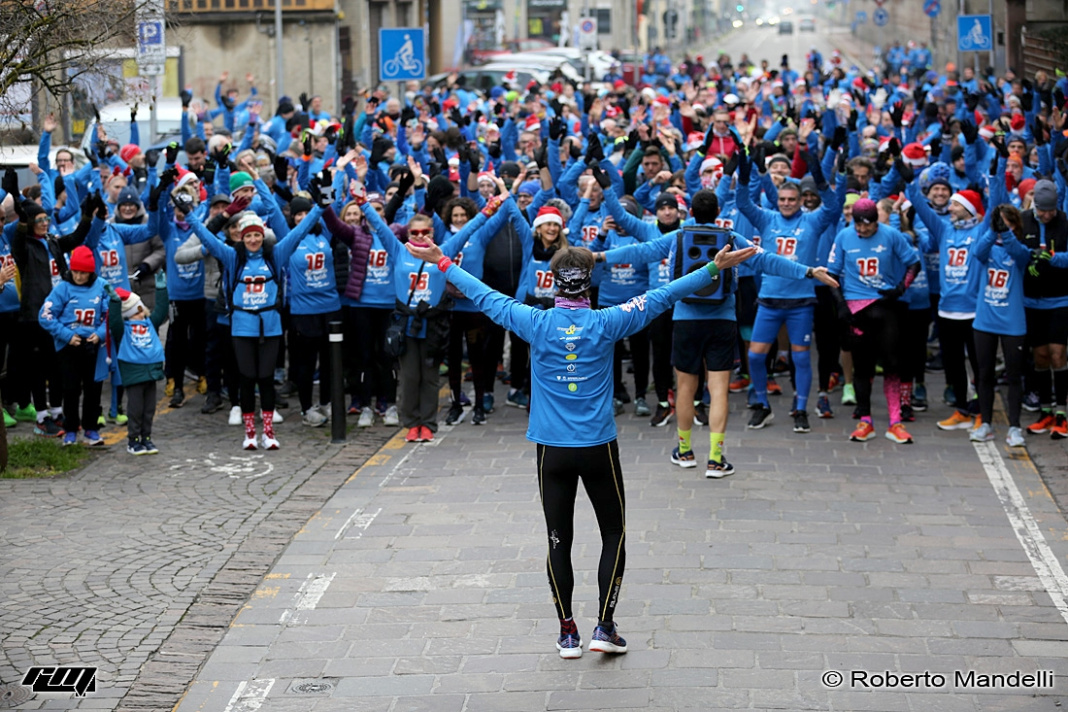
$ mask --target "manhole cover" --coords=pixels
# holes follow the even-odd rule
[[[338,681],[338,678],[320,678],[316,679],[300,679],[296,680],[292,683],[287,691],[288,694],[315,695],[326,696],[330,695],[335,688]]]
[[[21,685],[16,683],[0,685],[0,708],[12,708],[28,701],[34,697],[34,693],[30,687]]]

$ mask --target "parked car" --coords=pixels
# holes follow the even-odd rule
[[[798,32],[816,32],[816,23],[814,17],[803,17],[799,19],[798,28]]]
[[[557,45],[547,40],[534,38],[505,40],[500,47],[469,48],[472,61],[477,64],[491,62],[501,57],[517,53],[542,51],[558,47]]]
[[[486,93],[494,86],[501,85],[505,75],[511,72],[516,72],[516,86],[525,87],[532,80],[542,84],[548,83],[550,72],[537,68],[522,68],[507,64],[490,63],[457,72],[459,76],[463,77],[467,88]],[[446,85],[450,72],[433,75],[427,80],[433,87],[441,87]]]
[[[10,168],[14,169],[18,175],[20,188],[24,188],[39,182],[29,168],[30,163],[36,163],[38,159],[38,144],[27,144],[25,145],[14,145],[0,146],[0,174]],[[75,169],[81,168],[88,161],[78,148],[60,145],[56,145],[51,148],[49,156],[51,169],[56,169],[55,157],[58,151],[65,149],[69,150],[74,154]]]
[[[788,20],[781,20],[778,24],[778,34],[793,34],[794,29],[792,21]]]
[[[137,122],[140,134],[140,141],[142,148],[147,148],[159,141],[160,137],[177,136],[180,142],[182,112],[180,99],[175,97],[165,97],[157,100],[157,140],[153,141],[150,135],[150,111],[148,106],[139,106]],[[115,138],[122,146],[130,142],[130,104],[123,102],[114,102],[99,109],[101,122],[110,138]],[[89,122],[81,142],[81,149],[89,148],[96,131],[96,119]]]

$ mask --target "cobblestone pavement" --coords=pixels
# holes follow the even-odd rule
[[[0,601],[0,682],[18,682],[30,665],[75,664],[98,666],[98,692],[84,699],[36,700],[23,707],[170,709],[251,591],[295,533],[361,463],[397,430],[380,426],[351,434],[345,448],[330,444],[329,429],[314,430],[301,426],[296,408],[282,412],[290,418],[277,429],[284,448],[277,452],[243,453],[239,447],[240,429],[226,425],[227,411],[208,416],[199,413],[202,397],[193,395],[182,410],[159,409],[154,436],[161,455],[135,458],[125,453],[125,428],[111,426],[104,431],[111,445],[83,470],[50,480],[0,480]],[[170,646],[170,657],[157,653],[165,642]]]
[[[631,649],[625,657],[586,653],[580,660],[560,660],[554,648],[556,625],[544,574],[544,535],[534,472],[534,447],[524,439],[526,414],[500,406],[487,427],[445,426],[433,444],[406,445],[397,437],[355,474],[303,528],[252,593],[178,707],[181,712],[240,710],[674,710],[683,709],[970,710],[1056,710],[1068,701],[1065,555],[1068,525],[1029,459],[998,444],[973,446],[964,432],[941,433],[933,425],[947,410],[937,405],[912,425],[916,445],[895,445],[881,437],[865,444],[849,443],[849,408],[839,408],[835,420],[815,420],[811,435],[794,434],[784,423],[789,397],[772,399],[780,420],[763,432],[744,431],[743,397],[733,396],[727,450],[739,473],[718,482],[668,464],[674,429],[656,429],[630,414],[618,418],[628,504],[628,565],[617,618]],[[592,512],[581,494],[576,515],[576,618],[587,641],[595,621],[597,540]],[[989,690],[967,685],[953,673],[1005,674],[1053,670],[1052,688]],[[850,672],[931,675],[915,689],[865,688]],[[707,453],[706,429],[697,428],[694,437],[699,456]],[[834,671],[845,675],[845,683],[833,689]]]

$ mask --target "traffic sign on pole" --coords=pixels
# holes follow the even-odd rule
[[[413,80],[422,80],[426,78],[426,58],[424,34],[423,28],[380,28],[379,33],[379,75],[382,80],[398,81]]]
[[[958,51],[962,52],[969,51],[990,51],[993,47],[993,39],[991,15],[961,15],[957,17],[958,39]]]
[[[876,26],[881,27],[885,26],[889,20],[889,13],[880,6],[873,14],[873,22]]]
[[[597,18],[585,17],[580,19],[578,28],[579,32],[579,44],[581,49],[596,49],[597,43]]]
[[[867,21],[867,13],[864,11],[857,11],[855,17],[856,23],[861,24],[865,24]]]
[[[941,11],[941,6],[939,0],[925,0],[923,10],[926,15],[932,18],[937,17]]]
[[[153,0],[140,5],[137,13],[138,61],[139,73],[143,76],[153,76],[163,74],[165,70],[166,50],[164,9],[162,0]]]

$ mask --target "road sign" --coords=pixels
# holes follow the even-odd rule
[[[991,51],[993,47],[992,23],[990,15],[962,15],[957,17],[958,41],[958,51],[962,52],[971,51]]]
[[[579,20],[578,30],[579,38],[579,46],[583,49],[596,49],[597,45],[597,22],[596,18],[590,18],[586,17]]]
[[[424,31],[422,28],[381,28],[379,32],[379,77],[385,81],[422,80],[426,78],[426,57]]]
[[[855,17],[856,23],[861,24],[865,24],[867,21],[867,13],[864,11],[857,11]]]
[[[941,6],[939,0],[925,0],[923,11],[929,17],[933,18],[938,16],[941,11]]]
[[[873,14],[873,21],[876,26],[881,27],[885,26],[889,20],[889,13],[880,6]]]
[[[883,6],[886,1],[887,0],[874,0],[876,5],[880,8]]]
[[[151,76],[164,74],[165,68],[166,53],[165,32],[165,24],[162,0],[147,2],[140,6],[137,13],[138,61],[139,73],[143,76]]]

